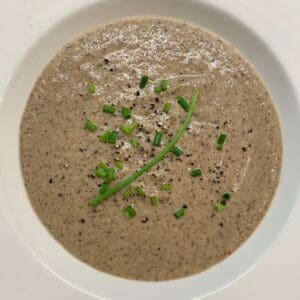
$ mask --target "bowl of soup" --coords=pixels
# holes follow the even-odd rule
[[[199,299],[227,285],[249,270],[272,242],[289,216],[298,191],[296,180],[298,139],[294,130],[299,122],[298,103],[285,71],[276,57],[258,36],[233,17],[211,6],[189,1],[175,1],[171,9],[168,1],[160,2],[159,8],[140,1],[103,1],[69,16],[39,39],[21,63],[12,78],[1,108],[1,135],[6,146],[1,151],[1,172],[2,194],[10,200],[4,207],[24,241],[38,259],[50,270],[68,283],[98,298],[115,299],[144,299]]]

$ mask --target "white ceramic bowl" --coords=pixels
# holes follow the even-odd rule
[[[288,218],[299,191],[297,178],[300,167],[300,142],[299,135],[295,129],[300,128],[299,105],[287,74],[276,57],[264,42],[253,32],[231,16],[211,6],[193,0],[126,0],[112,0],[99,2],[69,16],[55,26],[33,45],[16,69],[11,79],[0,107],[0,135],[1,139],[0,156],[0,199],[4,199],[1,208],[14,227],[18,235],[31,250],[33,255],[48,269],[67,283],[98,299],[125,300],[199,299],[226,286],[250,270],[272,242]],[[20,118],[31,89],[38,75],[59,48],[80,34],[102,23],[116,18],[141,15],[158,15],[178,18],[199,24],[234,44],[258,70],[270,90],[280,115],[283,137],[284,149],[281,179],[275,198],[263,221],[253,235],[233,254],[222,262],[202,273],[182,279],[157,283],[148,283],[122,279],[99,272],[79,261],[62,248],[47,232],[32,209],[24,188],[19,163],[18,143]]]

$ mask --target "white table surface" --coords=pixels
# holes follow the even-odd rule
[[[300,294],[300,233],[300,205],[299,200],[290,219],[279,237],[265,255],[249,273],[222,291],[206,298],[208,300],[234,300],[238,299],[249,300],[300,300]],[[17,62],[28,49],[32,42],[36,39],[52,25],[69,13],[85,5],[95,2],[95,0],[0,0],[0,103],[6,86]],[[61,280],[49,272],[44,266],[39,263],[16,236],[0,212],[0,299],[11,300],[51,300],[88,300],[92,298],[67,285]],[[211,0],[211,2],[239,16],[245,23],[254,28],[280,58],[286,68],[297,91],[300,96],[300,62],[298,58],[300,51],[300,1],[294,0],[218,0]],[[2,201],[7,199],[0,199],[0,206]]]

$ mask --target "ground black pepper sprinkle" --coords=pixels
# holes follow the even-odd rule
[[[155,99],[156,103],[159,103],[160,100],[157,96]]]
[[[140,221],[143,223],[149,222],[148,221],[148,217],[147,216],[145,217]]]
[[[242,149],[242,151],[246,152],[247,150],[247,148],[245,147],[240,148]]]
[[[53,179],[51,177],[49,180],[50,185],[53,181]]]
[[[186,204],[185,204],[181,206],[183,207],[181,208],[187,209],[188,208]]]
[[[110,61],[106,58],[102,61],[106,64],[110,63],[108,62]]]
[[[139,90],[138,92],[137,90],[135,93],[135,96],[139,96],[140,94]]]
[[[221,203],[222,205],[226,205],[227,204],[226,200],[222,200]]]
[[[86,222],[84,218],[81,218],[80,221],[82,223],[86,223]]]

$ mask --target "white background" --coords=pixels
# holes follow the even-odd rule
[[[282,233],[255,268],[242,278],[217,294],[208,297],[207,300],[234,300],[238,299],[249,300],[300,300],[300,203],[298,203],[288,223]],[[0,102],[7,84],[16,64],[34,41],[52,25],[67,15],[83,6],[97,1],[91,0],[0,0]],[[236,15],[257,32],[268,43],[284,65],[290,76],[300,96],[300,61],[299,57],[300,49],[300,2],[296,0],[254,0],[250,1],[242,0],[212,0],[208,2],[215,4]],[[88,300],[93,298],[87,296],[67,285],[61,280],[53,275],[34,258],[17,238],[4,219],[0,219],[0,299],[11,300],[35,300],[39,299],[48,300],[52,299],[61,300]]]

